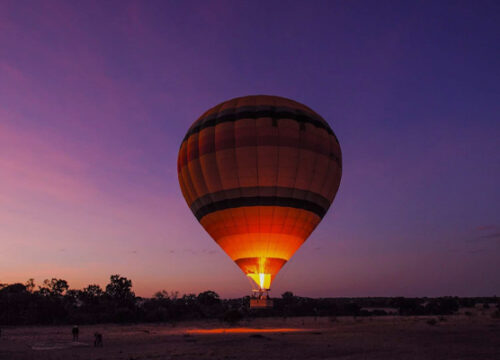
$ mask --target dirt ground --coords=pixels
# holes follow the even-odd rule
[[[91,360],[123,359],[127,360],[136,359],[293,359],[449,359],[500,359],[500,320],[487,316],[459,316],[429,317],[326,318],[273,318],[244,321],[232,328],[218,321],[186,322],[171,324],[104,325],[81,326],[79,342],[71,342],[71,326],[37,327],[3,327],[0,339],[0,359],[67,360],[80,359]],[[93,348],[93,334],[97,331],[103,334],[103,348]],[[436,325],[429,324],[430,319],[436,320]]]

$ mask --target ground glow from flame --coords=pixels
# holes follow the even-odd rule
[[[214,329],[193,329],[187,330],[187,334],[211,334],[234,333],[240,333],[244,334],[251,333],[272,333],[295,332],[305,332],[310,331],[310,329],[288,328],[269,328],[265,329],[251,328],[218,328]]]

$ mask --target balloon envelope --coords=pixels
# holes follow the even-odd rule
[[[326,213],[336,194],[340,183],[342,168],[341,151],[339,143],[333,131],[324,119],[305,105],[282,97],[260,95],[236,98],[222,103],[208,110],[190,127],[181,145],[178,157],[178,178],[183,195],[196,218],[211,236],[241,269],[249,277],[263,290],[267,290],[278,272],[310,235]]]

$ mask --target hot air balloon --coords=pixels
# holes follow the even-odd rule
[[[336,136],[328,124],[323,118],[308,107],[295,101],[277,96],[257,95],[237,98],[223,102],[207,111],[192,124],[182,142],[178,156],[178,177],[183,196],[194,215],[213,239],[252,281],[260,294],[267,293],[276,275],[304,242],[326,214],[338,190],[342,171],[341,149]]]

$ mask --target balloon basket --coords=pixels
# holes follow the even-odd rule
[[[269,290],[264,290],[260,289],[258,290],[254,290],[252,291],[252,295],[250,299],[250,309],[269,309],[273,308],[273,300],[270,299],[268,293]]]
[[[250,301],[250,309],[269,309],[273,308],[273,300],[267,298],[265,299],[251,298]]]

